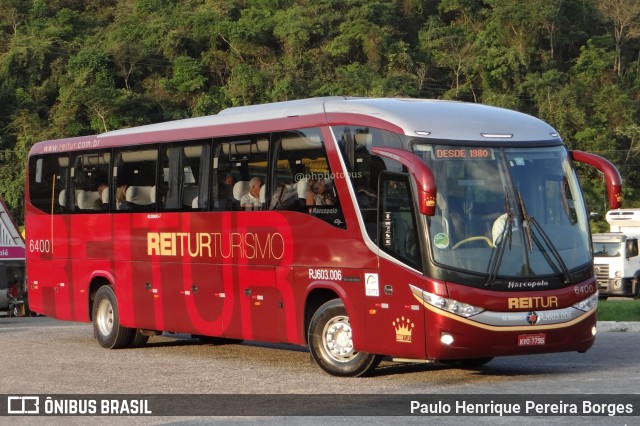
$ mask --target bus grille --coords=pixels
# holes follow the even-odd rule
[[[609,265],[604,264],[598,265],[597,263],[594,267],[596,278],[598,285],[598,289],[608,289],[609,267]]]

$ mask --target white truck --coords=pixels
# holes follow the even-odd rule
[[[610,232],[593,234],[594,270],[596,276],[600,298],[605,299],[611,296],[640,298],[640,259],[638,245],[638,241],[640,237],[640,209],[618,209],[607,212],[606,219],[610,227]]]

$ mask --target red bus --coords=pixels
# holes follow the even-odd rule
[[[594,277],[588,214],[572,162],[584,162],[601,170],[606,177],[611,209],[621,205],[621,178],[610,162],[591,154],[568,150],[554,129],[540,120],[518,112],[475,104],[429,100],[328,97],[226,109],[217,115],[161,123],[90,136],[36,143],[29,154],[26,195],[27,273],[31,310],[63,320],[92,322],[97,343],[106,348],[142,346],[150,336],[167,330],[201,337],[276,342],[307,346],[318,365],[332,375],[357,376],[370,372],[382,358],[479,365],[496,356],[586,350],[593,344],[596,330],[597,286]]]

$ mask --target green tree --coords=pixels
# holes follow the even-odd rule
[[[615,42],[615,58],[612,70],[622,77],[624,67],[623,62],[623,51],[629,41],[640,38],[640,2],[631,0],[597,0],[596,3],[598,9],[602,14],[606,22],[612,29],[613,35]]]
[[[24,162],[30,146],[39,140],[88,134],[117,128],[214,113],[226,107],[326,95],[401,96],[460,99],[509,107],[537,115],[558,129],[570,148],[595,152],[612,160],[622,170],[628,206],[640,203],[635,185],[639,168],[638,144],[640,121],[640,29],[637,0],[437,0],[428,2],[421,0],[183,0],[0,0],[0,192],[15,210],[20,208],[24,183]],[[599,173],[580,168],[587,196],[596,200],[604,191]]]

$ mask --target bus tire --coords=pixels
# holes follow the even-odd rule
[[[92,313],[94,336],[101,347],[111,349],[118,349],[131,346],[137,333],[136,329],[127,328],[120,325],[117,301],[113,289],[108,285],[104,285],[97,290],[94,300]]]
[[[132,337],[130,343],[125,347],[137,348],[144,347],[148,341],[149,340],[149,336],[147,335],[143,335],[138,329],[134,329],[132,335]]]
[[[381,357],[373,354],[355,351],[353,347],[352,331],[344,305],[340,299],[333,299],[323,304],[314,314],[311,320],[308,333],[308,342],[311,355],[318,366],[328,373],[335,376],[344,376],[358,377],[368,374],[379,364]]]

